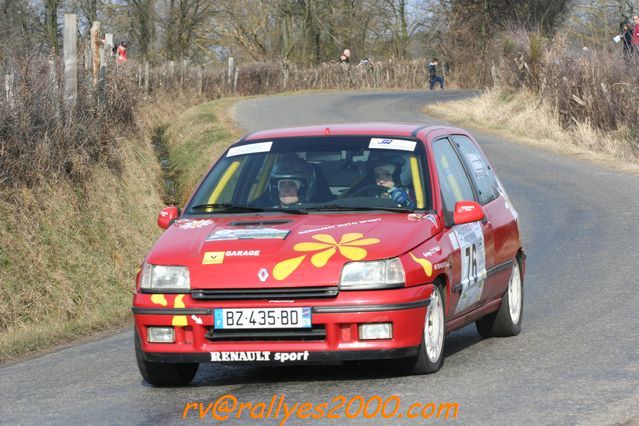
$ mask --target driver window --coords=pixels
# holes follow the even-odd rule
[[[432,146],[435,158],[442,197],[444,204],[444,208],[447,213],[452,213],[456,202],[461,201],[475,201],[474,193],[471,184],[465,171],[456,153],[448,140],[449,139],[442,139],[434,142]]]

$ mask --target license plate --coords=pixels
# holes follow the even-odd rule
[[[250,329],[273,328],[311,328],[311,308],[306,307],[304,308],[266,308],[262,309],[258,308],[230,309],[214,309],[214,329]]]

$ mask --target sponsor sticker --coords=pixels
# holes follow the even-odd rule
[[[289,234],[290,230],[284,230],[269,228],[256,228],[254,229],[228,229],[218,230],[208,235],[205,241],[220,241],[246,239],[285,239],[288,234]]]
[[[231,251],[227,251],[225,252],[225,256],[230,257],[255,257],[260,256],[260,250],[235,250]]]
[[[451,244],[454,250],[460,249],[459,248],[459,243],[458,241],[455,233],[452,232],[448,234]]]
[[[436,270],[446,269],[450,267],[451,265],[449,261],[444,261],[446,262],[441,262],[433,265],[433,269]]]
[[[271,151],[272,141],[264,142],[246,145],[239,146],[230,148],[227,154],[227,157],[231,157],[233,156],[249,154],[267,152]]]
[[[214,223],[214,221],[209,219],[201,220],[181,219],[174,222],[174,226],[179,229],[197,229],[205,227],[210,225]]]
[[[205,252],[203,257],[202,264],[206,265],[215,264],[222,264],[224,260],[225,252]]]
[[[332,229],[347,227],[361,224],[372,223],[378,222],[382,220],[381,218],[373,218],[371,219],[367,219],[358,221],[342,223],[333,225],[329,225],[321,227],[302,230],[297,233],[300,235],[316,232],[324,231]]]
[[[223,351],[219,352],[210,352],[211,356],[211,362],[267,362],[272,361],[284,363],[290,361],[306,361],[310,355],[308,351],[298,352],[281,352],[259,351]]]
[[[423,257],[427,258],[435,254],[440,254],[442,251],[441,247],[438,245],[437,245],[422,253]]]
[[[390,149],[406,151],[414,151],[417,143],[414,141],[403,140],[399,139],[379,138],[372,138],[369,144],[369,149]]]
[[[488,175],[484,164],[481,158],[477,154],[473,153],[467,153],[467,158],[471,164],[474,170],[476,175],[478,178],[485,177]]]

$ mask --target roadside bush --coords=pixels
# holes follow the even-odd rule
[[[115,84],[107,85],[109,102],[97,102],[98,94],[89,81],[90,76],[79,66],[78,93],[74,108],[67,108],[64,99],[63,86],[60,82],[61,66],[60,61],[40,56],[31,56],[17,61],[14,70],[13,101],[0,103],[0,182],[2,186],[11,187],[23,186],[32,187],[60,176],[66,176],[74,182],[81,182],[86,179],[93,165],[100,163],[110,164],[117,169],[118,163],[115,129],[132,126],[135,92],[131,90],[130,79],[121,79]]]
[[[495,85],[502,90],[521,90],[534,93],[540,103],[548,103],[565,129],[587,125],[602,131],[619,131],[630,136],[629,145],[635,156],[639,156],[639,105],[634,101],[639,91],[639,76],[636,72],[639,66],[639,57],[623,57],[621,51],[615,52],[578,48],[571,44],[565,36],[560,34],[551,40],[544,39],[534,32],[510,32],[502,34],[495,42],[495,50],[501,52],[500,59],[494,73]]]

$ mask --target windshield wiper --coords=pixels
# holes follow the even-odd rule
[[[197,210],[216,209],[216,211],[211,213],[256,212],[283,212],[293,214],[307,214],[307,211],[303,209],[288,208],[282,207],[264,208],[251,206],[239,205],[228,203],[209,203],[192,206],[190,210]]]
[[[307,210],[334,211],[371,211],[376,210],[396,212],[412,212],[413,210],[406,207],[394,207],[372,206],[356,206],[350,205],[328,204],[323,204],[325,205],[313,206]]]

